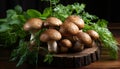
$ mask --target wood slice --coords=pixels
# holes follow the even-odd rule
[[[42,58],[44,57],[40,57],[41,59],[40,66],[44,66],[57,67],[80,67],[88,65],[93,62],[97,61],[100,57],[100,51],[98,47],[96,46],[95,46],[91,48],[87,48],[80,52],[74,53],[61,54],[57,54],[53,55],[53,59],[52,63],[48,64],[49,63],[43,63],[42,64],[43,60]]]

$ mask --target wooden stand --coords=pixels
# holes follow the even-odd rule
[[[100,52],[98,46],[95,46],[91,48],[86,48],[86,49],[82,51],[77,53],[73,53],[61,54],[56,54],[53,56],[53,60],[52,63],[48,64],[49,63],[43,63],[43,57],[39,57],[40,61],[39,66],[43,66],[47,67],[45,66],[50,67],[48,66],[53,67],[80,67],[88,65],[93,62],[97,61],[100,57]]]

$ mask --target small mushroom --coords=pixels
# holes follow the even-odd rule
[[[30,41],[30,45],[34,45],[35,43],[34,36],[35,38],[35,33],[39,30],[41,29],[43,22],[41,19],[37,18],[33,18],[29,19],[24,25],[23,28],[25,31],[29,31],[31,34]]]
[[[87,32],[91,37],[91,38],[95,40],[99,38],[99,35],[96,31],[92,30],[88,30]]]
[[[47,42],[48,44],[48,51],[51,53],[57,53],[57,42],[55,42],[59,40],[63,37],[62,36],[59,31],[58,31],[54,29],[47,29],[47,30],[43,32],[40,36],[40,40],[43,42]]]
[[[61,25],[62,25],[62,21],[59,19],[55,17],[51,17],[47,18],[44,22],[44,26],[46,27],[53,28],[57,26],[57,27]]]
[[[67,48],[71,48],[72,46],[72,42],[71,41],[67,39],[63,39],[62,41],[61,39],[61,45],[67,47]]]
[[[76,36],[77,36],[79,40],[80,40],[86,45],[90,46],[92,43],[92,39],[91,38],[87,33],[83,32],[79,32]]]
[[[79,16],[75,15],[70,15],[72,16],[68,16],[64,22],[66,23],[67,22],[72,22],[78,26],[80,30],[81,29],[84,28],[84,23],[83,19]]]

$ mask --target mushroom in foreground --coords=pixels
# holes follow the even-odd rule
[[[48,44],[48,51],[51,53],[57,53],[57,42],[55,42],[59,40],[63,37],[62,36],[59,31],[58,31],[54,29],[47,29],[47,30],[43,32],[40,36],[40,41],[45,42],[49,43]]]
[[[34,36],[35,38],[35,33],[39,31],[37,30],[40,30],[42,27],[43,21],[41,19],[37,18],[33,18],[29,19],[24,25],[23,28],[25,31],[29,31],[31,34],[30,41],[30,45],[34,45],[35,43]]]

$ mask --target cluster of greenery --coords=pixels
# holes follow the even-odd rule
[[[117,57],[118,50],[117,43],[111,32],[108,30],[107,26],[108,22],[107,21],[103,19],[99,19],[99,17],[90,14],[84,10],[85,8],[85,4],[76,3],[69,5],[64,6],[63,4],[59,4],[59,0],[43,0],[45,1],[49,1],[50,3],[50,7],[45,8],[42,13],[34,9],[28,9],[27,11],[23,11],[21,7],[22,6],[17,5],[14,9],[11,9],[7,10],[7,14],[6,18],[0,19],[0,42],[6,46],[4,47],[12,48],[13,50],[13,52],[11,54],[11,61],[13,61],[18,60],[18,64],[15,66],[20,66],[24,62],[28,60],[29,60],[29,63],[37,64],[38,63],[38,59],[39,53],[38,48],[34,48],[34,50],[30,51],[29,48],[29,41],[28,41],[30,34],[29,32],[25,32],[23,29],[23,26],[26,21],[31,18],[40,18],[44,20],[49,17],[52,16],[56,17],[64,21],[66,17],[70,16],[68,15],[73,15],[73,14],[81,16],[85,23],[85,26],[84,31],[91,29],[92,29],[98,32],[100,36],[100,40],[103,45],[103,47],[107,48],[109,52],[111,58],[116,59],[117,59],[118,55]],[[37,34],[36,32],[35,40],[36,38],[37,47],[38,47],[47,51],[47,50],[41,47],[42,43],[38,38],[39,36],[44,30],[40,30]],[[51,62],[53,58],[52,59],[52,54],[50,54],[49,51],[47,55],[46,53],[45,60],[43,61],[51,63],[49,62]]]

